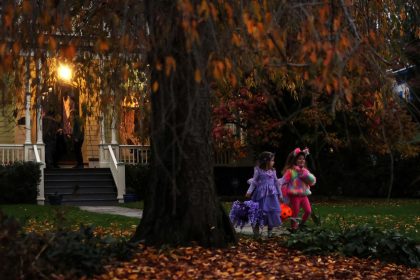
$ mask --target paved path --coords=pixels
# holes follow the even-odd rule
[[[142,217],[142,209],[136,209],[123,207],[113,206],[80,206],[79,209],[91,212],[109,214],[120,215],[129,217],[140,218]],[[236,232],[241,234],[252,235],[252,228],[248,225],[241,229],[237,228]],[[274,235],[278,235],[283,234],[288,230],[281,227],[273,231]],[[262,237],[266,237],[267,233],[266,228],[262,233]]]
[[[140,209],[136,209],[123,207],[113,206],[80,206],[79,209],[91,212],[109,214],[120,215],[129,217],[140,218],[142,217],[142,210]]]

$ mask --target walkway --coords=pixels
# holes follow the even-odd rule
[[[107,214],[120,215],[135,218],[139,218],[139,220],[142,216],[142,210],[140,209],[136,209],[123,207],[113,206],[80,206],[79,209],[91,212]]]
[[[81,211],[82,210],[99,213],[119,215],[130,217],[139,218],[139,220],[142,216],[142,209],[136,209],[114,206],[80,206]],[[284,226],[273,230],[273,234],[277,236],[285,234],[289,234],[288,228]],[[236,228],[236,232],[240,234],[252,235],[252,228],[248,225],[242,229]],[[267,232],[266,230],[262,233],[262,237],[267,237]],[[420,251],[420,244],[416,246]]]
[[[136,218],[142,218],[142,209],[137,209],[115,206],[80,206],[79,208],[86,211],[98,213],[108,214],[119,215]],[[242,229],[236,228],[236,232],[240,234],[252,235],[252,230],[251,226],[247,225]],[[286,233],[287,229],[281,227],[273,231],[274,235],[280,235]],[[267,232],[268,231],[264,230],[262,236],[265,237],[267,236]]]

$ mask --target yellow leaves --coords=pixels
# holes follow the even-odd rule
[[[12,25],[13,19],[11,15],[7,14],[5,14],[3,19],[4,27],[7,28],[11,27]]]
[[[329,9],[328,5],[323,5],[322,8],[319,9],[319,21],[321,22],[325,22],[328,14],[329,13]]]
[[[420,39],[420,27],[416,27],[415,34],[416,38]]]
[[[66,48],[65,48],[63,52],[64,52],[64,57],[69,58],[67,59],[71,60],[75,57],[76,53],[76,47],[74,45],[70,45]]]
[[[162,63],[159,61],[157,61],[155,67],[157,71],[162,71],[163,67]]]
[[[335,256],[309,256],[283,247],[279,244],[279,240],[266,240],[260,242],[247,238],[241,238],[237,246],[218,250],[208,250],[199,246],[189,247],[180,247],[159,251],[149,247],[140,249],[132,258],[125,262],[116,262],[111,266],[105,268],[109,270],[102,275],[96,275],[95,279],[109,280],[114,279],[238,279],[278,279],[282,276],[288,279],[354,279],[362,275],[365,279],[386,279],[390,275],[405,272],[397,275],[408,275],[407,279],[415,279],[417,269],[412,269],[402,266],[377,262],[370,260],[355,258],[347,258]],[[180,257],[171,258],[172,254]],[[189,255],[189,259],[182,258]]]
[[[39,46],[43,46],[45,38],[46,37],[42,34],[40,34],[37,39],[38,44]]]
[[[6,50],[6,43],[1,43],[0,46],[0,56],[3,56]]]
[[[372,41],[376,41],[376,33],[372,30],[370,30],[369,33],[369,37]]]
[[[175,59],[171,56],[167,56],[166,58],[165,56],[165,75],[168,76],[172,73],[171,72],[176,70],[176,63]]]
[[[243,16],[242,17],[248,33],[251,34],[253,32],[253,28],[254,24],[252,19],[250,17],[248,13],[243,13]]]
[[[152,85],[152,90],[153,92],[157,92],[159,88],[159,83],[156,81],[154,81]]]
[[[29,15],[30,14],[32,13],[32,6],[29,0],[24,0],[22,4],[22,8],[24,13]]]
[[[232,86],[232,87],[236,87],[237,85],[237,79],[235,74],[234,76],[233,72],[230,76],[230,82]]]
[[[407,16],[407,14],[403,8],[400,12],[400,18],[402,21],[406,20]]]
[[[347,88],[344,89],[344,94],[346,101],[350,104],[351,104],[353,100],[353,96],[351,90]]]
[[[218,60],[217,60],[213,62],[213,76],[215,79],[219,79],[222,78],[223,74],[224,74],[225,66],[223,62]]]
[[[228,21],[232,21],[233,17],[233,9],[229,3],[225,3],[224,7],[225,9]]]
[[[200,70],[198,69],[197,68],[194,72],[194,79],[196,83],[200,83],[202,79]]]
[[[340,20],[340,18],[335,18],[333,22],[333,29],[334,31],[338,31],[339,28],[341,23]]]
[[[339,45],[341,49],[345,49],[349,47],[351,46],[349,45],[351,45],[349,40],[347,36],[343,35],[340,38]]]
[[[98,41],[96,43],[96,47],[98,51],[103,53],[109,51],[110,47],[109,43],[104,39],[98,39]]]
[[[14,42],[12,46],[13,53],[18,54],[20,50],[20,44],[18,42]]]
[[[50,35],[48,43],[49,45],[50,50],[55,51],[57,47],[57,43],[55,39],[51,36]]]
[[[202,0],[202,1],[198,8],[198,13],[200,16],[204,16],[206,18],[209,16],[210,12],[210,7],[207,2],[207,0]]]
[[[232,39],[231,40],[233,45],[237,46],[238,48],[241,45],[242,41],[241,36],[238,34],[234,32],[232,35]]]
[[[328,49],[326,52],[326,56],[323,62],[324,67],[325,66],[328,66],[331,62],[334,55],[334,53],[333,49]]]
[[[315,52],[316,51],[313,51],[310,56],[309,58],[311,62],[315,64],[317,61],[317,56]]]

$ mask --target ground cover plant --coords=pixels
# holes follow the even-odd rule
[[[342,199],[333,201],[314,201],[313,208],[316,214],[320,216],[322,225],[325,228],[335,230],[345,230],[356,226],[369,225],[384,230],[395,230],[402,234],[411,238],[420,244],[420,200],[412,199],[393,199],[389,201],[382,199]]]
[[[402,224],[414,223],[410,220],[418,213],[419,202],[415,200],[393,200],[389,203],[383,200],[353,200],[347,199],[338,201],[314,201],[314,211],[321,217],[321,226],[317,227],[310,222],[308,231],[292,235],[284,235],[271,239],[254,240],[247,235],[240,235],[238,245],[222,249],[207,249],[193,244],[188,247],[173,248],[169,247],[154,248],[141,245],[136,247],[134,256],[122,262],[99,262],[99,251],[90,251],[103,242],[95,237],[110,235],[126,241],[134,232],[139,219],[105,214],[98,214],[82,211],[75,207],[64,206],[4,205],[0,206],[2,210],[24,222],[24,232],[50,233],[64,226],[68,226],[67,232],[59,236],[72,244],[79,244],[77,240],[91,240],[85,246],[55,247],[55,251],[63,256],[92,252],[92,261],[86,260],[87,271],[94,279],[125,279],[166,278],[180,279],[185,278],[198,278],[221,279],[227,278],[246,279],[281,277],[292,279],[299,277],[304,279],[329,278],[387,278],[394,277],[414,280],[420,272],[416,265],[397,265],[402,252],[396,254],[395,248],[401,248],[405,252],[406,264],[416,258],[411,248],[401,234],[382,236],[383,231],[391,231],[395,229],[410,229],[404,233],[412,233],[418,245],[418,223],[411,227],[398,227],[397,220]],[[387,259],[375,259],[372,255],[372,246],[368,245],[374,238],[380,253],[387,255]],[[142,208],[141,202],[120,205],[132,208]],[[72,275],[80,275],[80,267],[66,263],[67,267],[74,266]],[[113,250],[115,255],[125,251],[120,248]],[[80,222],[86,225],[97,225],[94,227],[79,227]],[[321,248],[320,243],[331,245],[327,248]],[[231,203],[224,204],[229,211]],[[368,220],[372,225],[365,225]],[[293,243],[297,238],[300,243]],[[371,222],[369,218],[376,216]],[[61,266],[62,272],[66,266]],[[347,238],[348,243],[342,242]]]
[[[106,273],[94,277],[94,279],[106,280],[111,279],[418,279],[420,270],[390,263],[386,264],[377,260],[342,257],[338,255],[306,255],[297,250],[291,250],[279,245],[280,240],[276,238],[257,241],[251,238],[241,237],[237,245],[222,249],[210,249],[197,246],[158,249],[151,247],[141,247],[138,253],[128,261],[115,266],[108,266]]]
[[[6,215],[15,217],[22,225],[26,232],[42,232],[54,230],[60,227],[70,228],[76,230],[83,224],[85,226],[94,227],[96,234],[108,234],[117,237],[129,238],[133,233],[139,222],[139,218],[134,218],[116,215],[106,214],[102,214],[84,211],[74,206],[44,206],[24,204],[18,204],[16,205],[0,205],[0,210],[4,212]]]
[[[413,239],[420,245],[420,217],[418,213],[420,213],[420,200],[412,199],[393,199],[389,201],[385,199],[354,199],[342,198],[333,200],[329,199],[314,198],[311,200],[314,214],[321,219],[321,224],[323,228],[335,231],[340,230],[345,230],[357,226],[369,225],[384,230],[395,230],[404,235]],[[232,202],[224,202],[223,204],[228,214],[231,208]],[[313,221],[309,220],[308,226],[314,226]],[[290,226],[287,222],[285,225]]]
[[[93,227],[81,225],[76,229],[57,221],[65,219],[58,210],[53,229],[44,227],[30,228],[23,228],[15,218],[7,215],[0,211],[0,260],[1,264],[0,273],[7,279],[76,279],[83,276],[91,276],[104,271],[104,264],[130,258],[132,250],[137,245],[129,242],[127,238],[115,238],[105,232],[97,232]]]

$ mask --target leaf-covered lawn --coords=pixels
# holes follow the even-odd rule
[[[415,269],[393,264],[383,264],[378,261],[354,258],[346,258],[339,256],[318,256],[304,255],[297,251],[293,251],[280,246],[276,238],[270,240],[256,241],[249,238],[241,238],[239,244],[226,249],[208,249],[197,246],[171,249],[159,249],[140,246],[139,251],[130,261],[106,267],[107,272],[93,278],[102,280],[115,279],[419,279],[420,269]]]
[[[111,235],[115,237],[119,237],[128,238],[132,235],[139,223],[140,219],[116,215],[95,213],[81,210],[77,207],[69,206],[44,206],[25,204],[0,205],[0,210],[4,212],[6,215],[15,217],[22,224],[25,231],[29,232],[33,231],[37,232],[54,231],[57,227],[61,227],[78,230],[81,224],[88,226],[94,226],[96,234],[107,235]]]
[[[394,229],[403,234],[412,238],[420,244],[420,200],[392,200],[389,202],[379,199],[370,200],[366,199],[359,199],[355,200],[348,200],[333,202],[316,202],[312,205],[315,212],[321,216],[322,224],[324,227],[332,229],[344,229],[360,225],[366,224],[383,229]]]
[[[394,264],[384,264],[376,260],[352,258],[347,258],[334,254],[326,256],[305,255],[297,251],[280,246],[280,237],[268,240],[256,241],[248,237],[241,237],[238,245],[225,249],[208,249],[197,246],[189,247],[159,249],[148,247],[140,246],[133,258],[126,262],[120,263],[115,262],[105,267],[106,271],[101,275],[97,275],[93,279],[276,279],[419,279],[420,270]],[[30,205],[1,205],[1,210],[24,221],[25,225],[25,231],[35,231],[40,232],[53,230],[61,223],[75,229],[82,223],[89,225],[96,225],[94,232],[99,235],[111,235],[117,237],[129,238],[134,232],[138,224],[139,219],[103,214],[92,213],[80,210],[75,207],[62,206],[58,207]],[[406,224],[408,219],[417,218],[413,225],[414,229],[418,229],[418,214],[419,201],[407,201],[389,204],[360,201],[341,203],[322,202],[314,203],[314,207],[321,216],[326,226],[346,226],[368,222],[382,225],[387,228],[399,225],[393,222],[401,216]]]

